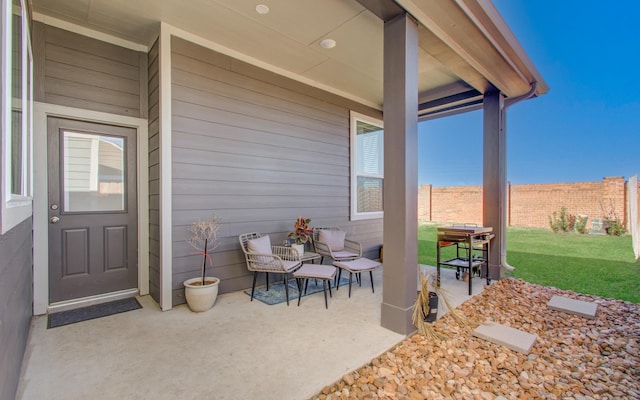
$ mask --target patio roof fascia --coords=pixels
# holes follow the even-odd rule
[[[473,13],[478,19],[483,18],[488,19],[481,24],[488,28],[495,28],[494,33],[487,29],[487,34],[498,48],[502,49],[503,53],[522,73],[527,78],[529,83],[537,82],[537,87],[533,96],[539,96],[548,92],[550,88],[524,49],[491,1],[487,0],[457,0],[460,2],[464,2],[469,8],[474,7],[479,8]]]
[[[532,82],[538,82],[536,97],[545,93],[550,89],[539,72],[491,2],[487,0],[397,0],[398,4],[414,17],[417,21],[443,42],[476,71],[486,78],[490,84],[489,88],[475,88],[481,92],[498,89],[508,97],[515,97],[529,92]],[[456,24],[447,24],[446,21],[456,17]],[[469,41],[468,36],[473,36],[475,41]]]

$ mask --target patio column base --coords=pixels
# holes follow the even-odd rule
[[[402,308],[383,302],[381,305],[381,326],[385,328],[407,336],[408,336],[417,330],[412,321],[413,309],[413,304],[407,308]]]

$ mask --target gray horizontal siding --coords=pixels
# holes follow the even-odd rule
[[[29,332],[32,312],[32,222],[29,218],[4,235],[0,235],[0,277],[0,400],[9,400],[14,399],[18,384],[21,366]]]
[[[209,131],[228,136],[239,130],[245,130],[244,135],[246,140],[262,142],[273,140],[284,145],[284,148],[306,148],[299,145],[303,144],[322,143],[335,144],[338,148],[327,146],[318,147],[318,156],[325,154],[332,156],[337,155],[348,156],[340,146],[341,141],[332,134],[305,126],[293,125],[283,121],[274,121],[261,119],[254,114],[243,114],[249,111],[240,112],[233,109],[219,109],[202,104],[196,104],[189,102],[194,100],[188,98],[190,91],[180,87],[175,87],[174,100],[172,104],[172,108],[178,120],[175,121],[176,127],[183,119],[192,120],[196,122],[203,121],[202,125],[216,128]],[[192,129],[197,127],[184,126],[184,129]],[[241,115],[243,119],[241,123],[238,119]],[[215,111],[216,115],[211,115],[211,111]],[[314,140],[315,136],[323,140]],[[299,121],[289,121],[295,123]],[[293,143],[288,143],[289,139]]]
[[[160,301],[160,247],[159,228],[160,224],[159,195],[159,116],[158,112],[159,102],[158,40],[149,50],[148,57],[148,106],[149,110],[148,115],[148,132],[149,138],[148,142],[149,188],[149,261],[149,288],[151,296],[158,302]]]
[[[328,100],[326,92],[306,86],[301,90],[302,85],[296,82],[262,70],[232,58],[222,56],[218,53],[203,50],[200,46],[178,39],[174,42],[180,41],[180,50],[175,55],[173,63],[178,69],[189,70],[190,65],[200,65],[200,67],[193,71],[193,75],[209,78],[214,72],[220,85],[217,90],[219,94],[224,94],[223,88],[227,87],[231,89],[235,98],[242,98],[243,94],[238,92],[236,88],[244,89],[249,96],[245,97],[249,103],[253,103],[264,97],[268,98],[267,103],[274,104],[279,100],[284,101],[278,104],[278,110],[304,110],[303,112],[311,112],[315,119],[324,123],[331,122],[340,126],[344,117],[345,102],[347,102],[353,107],[362,108],[364,107],[334,96]],[[181,67],[183,60],[186,60],[187,68]],[[246,79],[247,76],[258,79]]]
[[[194,168],[223,166],[224,167],[258,169],[269,170],[276,173],[283,172],[299,171],[304,172],[308,180],[313,180],[314,175],[345,176],[345,167],[324,162],[322,158],[296,159],[296,157],[283,157],[290,150],[268,145],[258,146],[252,152],[252,146],[245,146],[241,143],[237,143],[236,149],[225,153],[224,148],[228,143],[217,144],[217,140],[211,141],[211,147],[205,147],[207,140],[200,140],[196,137],[188,138],[184,134],[181,139],[177,134],[172,141],[176,143],[173,147],[172,156],[176,164],[180,163],[190,165]],[[291,149],[290,152],[305,153],[312,153],[305,149]],[[180,139],[191,140],[181,142]],[[177,147],[179,145],[184,147]]]
[[[312,132],[309,138],[301,138],[294,133],[302,133],[297,129],[289,136],[285,136],[279,133],[272,133],[265,130],[265,126],[256,119],[255,128],[247,126],[241,128],[232,126],[224,129],[217,128],[207,135],[202,133],[207,131],[210,125],[196,121],[186,122],[190,119],[182,116],[175,121],[176,125],[185,123],[191,131],[174,131],[173,138],[181,143],[209,143],[215,146],[217,152],[271,157],[274,151],[279,154],[288,149],[295,150],[288,154],[287,160],[309,163],[311,167],[307,169],[312,173],[316,169],[324,169],[332,167],[341,168],[348,164],[348,155],[343,147],[338,144],[329,144],[312,140],[313,135],[319,132]],[[174,107],[175,112],[179,112],[181,107]],[[238,144],[242,144],[241,148]]]
[[[382,239],[382,220],[350,222],[349,217],[350,198],[349,137],[349,109],[376,115],[374,111],[355,103],[259,69],[177,38],[172,39],[172,145],[173,297],[175,304],[184,302],[182,284],[184,280],[198,275],[202,261],[184,241],[186,228],[193,222],[216,213],[223,221],[221,245],[213,255],[213,265],[209,274],[221,278],[220,293],[250,288],[252,278],[247,269],[237,238],[239,234],[255,231],[270,235],[273,243],[280,243],[292,229],[295,219],[301,215],[311,218],[314,226],[338,226],[347,231],[350,238],[362,241],[368,255],[376,256]]]
[[[34,98],[38,101],[78,108],[137,117],[147,116],[146,85],[147,68],[146,55],[138,52],[37,22],[34,22]]]

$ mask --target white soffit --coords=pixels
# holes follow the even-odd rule
[[[216,1],[220,4],[233,10],[239,15],[243,15],[256,23],[264,26],[284,36],[292,38],[305,45],[311,45],[317,42],[327,34],[344,25],[354,18],[366,11],[364,7],[355,1],[333,0],[294,0],[270,0],[266,3],[271,11],[265,15],[260,15],[253,10],[260,0],[234,0],[232,1]]]
[[[34,10],[46,16],[50,16],[149,47],[157,38],[161,21],[208,41],[260,61],[261,66],[273,65],[272,71],[286,75],[288,71],[294,79],[310,80],[335,93],[348,93],[350,98],[364,100],[365,104],[381,106],[383,95],[382,81],[383,67],[383,23],[355,0],[270,0],[266,3],[270,10],[268,14],[258,14],[255,8],[261,0],[48,0],[33,0]],[[484,73],[494,74],[498,82],[515,78],[485,67],[486,59],[481,62],[471,56],[472,65],[458,53],[448,49],[448,54],[441,50],[449,46],[450,36],[446,42],[439,36],[440,47],[433,50],[433,41],[424,39],[436,37],[433,33],[425,34],[421,26],[419,65],[419,89],[421,97],[429,96],[428,91],[457,84],[470,85],[482,92],[488,87]],[[407,3],[419,11],[428,6],[442,12],[442,1],[450,8],[456,6],[455,0],[399,0],[400,4]],[[321,39],[334,39],[338,43],[334,49],[323,49],[319,44]],[[462,7],[457,7],[456,19],[463,15]],[[470,30],[475,32],[467,19],[463,24]],[[474,42],[478,39],[469,37],[467,41]],[[476,45],[468,42],[465,46]]]
[[[319,65],[303,74],[313,80],[320,81],[331,81],[334,87],[339,88],[346,93],[357,92],[360,97],[367,99],[376,104],[382,104],[383,94],[381,90],[382,84],[382,80],[375,80],[363,74],[359,70],[343,64],[336,60],[330,59],[324,63]]]

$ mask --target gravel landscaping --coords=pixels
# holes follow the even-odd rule
[[[445,315],[432,325],[436,331],[447,336],[447,340],[431,340],[419,334],[412,335],[394,348],[373,360],[367,365],[346,375],[338,382],[326,387],[313,398],[325,400],[344,399],[415,399],[468,398],[493,399],[500,396],[510,399],[546,398],[551,399],[640,399],[640,304],[602,298],[531,284],[515,279],[504,279],[491,285],[483,292],[457,308],[458,314],[469,320],[469,326],[460,327],[450,315]],[[537,335],[538,339],[528,356],[472,336],[470,331],[487,319]],[[597,302],[598,310],[594,320],[547,309],[546,303],[555,294],[579,300]]]

